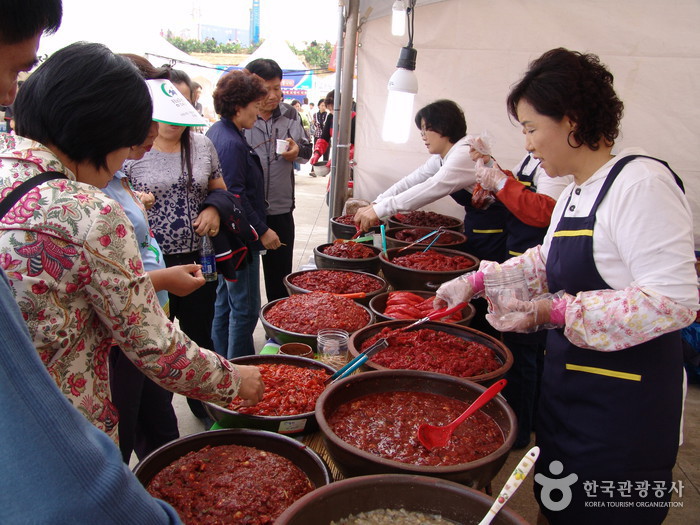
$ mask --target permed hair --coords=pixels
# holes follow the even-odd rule
[[[527,101],[539,113],[560,122],[565,117],[570,118],[576,125],[573,131],[573,137],[577,144],[585,144],[593,150],[597,150],[601,141],[607,146],[612,146],[619,133],[619,127],[623,112],[623,104],[617,96],[613,87],[613,76],[600,61],[599,57],[593,54],[585,54],[561,48],[549,50],[531,63],[525,75],[511,90],[507,100],[508,113],[517,120],[517,105],[522,100]]]
[[[214,107],[216,112],[223,118],[229,120],[234,117],[239,110],[254,101],[262,98],[267,95],[267,91],[260,77],[247,70],[234,70],[222,76],[219,80],[213,94]]]

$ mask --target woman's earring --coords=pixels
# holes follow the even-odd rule
[[[584,143],[580,143],[577,145],[576,146],[572,145],[571,140],[572,134],[574,134],[574,130],[571,130],[567,137],[567,143],[571,148],[575,149],[580,148],[583,144]]]

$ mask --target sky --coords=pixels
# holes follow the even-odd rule
[[[252,7],[252,0],[121,0],[109,4],[117,6],[122,13],[127,13],[130,19],[137,17],[154,29],[175,30],[188,26],[195,27],[197,14],[201,24],[236,27],[247,29],[249,25],[249,13]],[[338,24],[338,0],[260,0],[260,23],[261,39],[277,35],[296,46],[313,40],[335,42],[337,38]],[[74,4],[84,4],[87,0],[64,0],[64,5],[67,9]],[[103,3],[98,0],[88,0],[90,4]]]

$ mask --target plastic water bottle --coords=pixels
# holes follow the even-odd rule
[[[218,278],[216,267],[215,251],[211,240],[209,236],[204,236],[202,239],[202,245],[200,253],[200,263],[202,266],[202,273],[206,281],[216,281]]]

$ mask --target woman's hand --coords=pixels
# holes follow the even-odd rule
[[[464,302],[468,302],[477,294],[483,291],[484,287],[483,282],[483,273],[478,271],[465,274],[444,283],[438,289],[433,303],[435,310],[446,306],[450,308]]]
[[[379,224],[379,218],[375,211],[372,205],[359,208],[355,214],[353,219],[356,225],[364,232],[369,231],[370,228]]]
[[[487,167],[477,163],[476,176],[476,181],[486,190],[496,193],[502,189],[501,183],[507,179],[507,175],[498,167]]]
[[[146,210],[150,209],[154,205],[155,201],[155,196],[150,192],[136,192],[137,196],[141,202],[144,206]]]
[[[293,162],[298,156],[299,152],[299,147],[297,143],[291,138],[287,138],[286,140],[288,144],[288,149],[284,153],[280,154],[283,159],[289,162]]]
[[[200,236],[208,235],[210,236],[214,236],[218,234],[220,225],[220,218],[218,210],[212,206],[208,206],[200,213],[193,223],[196,233]]]
[[[174,266],[162,269],[154,270],[148,272],[154,287],[158,291],[165,290],[180,297],[188,295],[205,284],[205,280],[201,271],[201,265],[194,263]]]
[[[240,405],[244,406],[251,406],[256,404],[261,401],[264,393],[264,384],[258,367],[254,366],[240,365],[236,365],[241,378],[241,383],[239,388],[238,395],[243,401]]]
[[[532,333],[540,330],[560,327],[565,324],[566,301],[563,297],[563,291],[556,294],[545,294],[529,301],[523,301],[513,298],[508,299],[504,304],[500,305],[500,310],[507,313],[493,314],[487,314],[486,318],[493,327],[502,332]]]
[[[260,240],[265,248],[265,249],[272,250],[278,249],[282,244],[278,236],[275,231],[270,228],[260,237]]]

